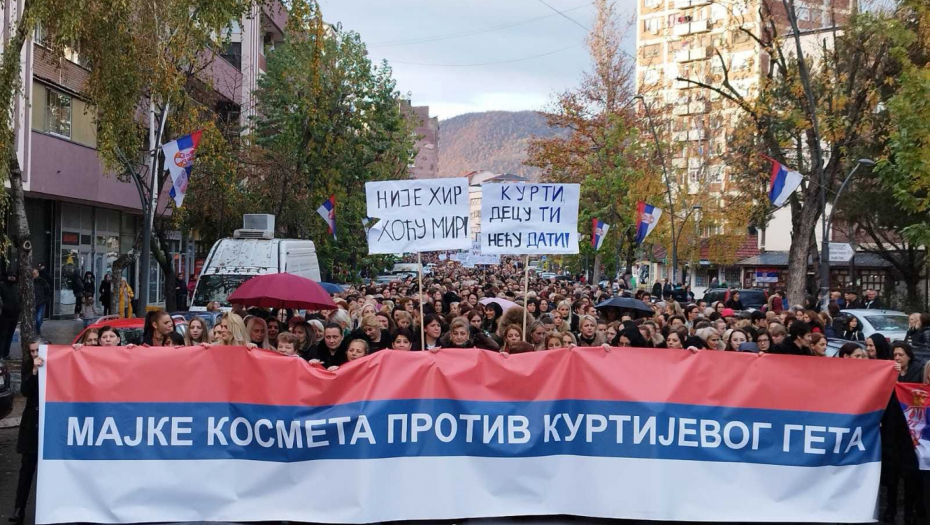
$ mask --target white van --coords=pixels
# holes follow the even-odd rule
[[[198,278],[190,311],[205,311],[209,302],[216,301],[225,309],[231,308],[226,298],[244,282],[253,276],[287,272],[317,281],[321,280],[314,242],[308,240],[274,239],[274,215],[244,215],[244,228],[235,231],[233,237],[217,241],[211,249]]]

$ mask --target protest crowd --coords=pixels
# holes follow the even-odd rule
[[[774,292],[763,310],[746,311],[736,292],[726,301],[710,303],[693,297],[687,287],[656,284],[649,289],[631,289],[629,275],[597,286],[565,275],[543,280],[531,272],[525,294],[523,260],[503,257],[500,265],[470,268],[423,254],[432,271],[423,277],[423,296],[416,277],[408,276],[389,283],[353,286],[334,296],[337,310],[314,312],[236,307],[221,316],[212,329],[203,318],[193,317],[184,336],[176,331],[171,316],[160,310],[147,315],[143,343],[150,346],[231,345],[258,348],[304,359],[314,366],[335,370],[351,361],[385,350],[411,351],[468,348],[511,354],[575,347],[602,347],[607,351],[622,351],[624,346],[697,352],[707,350],[780,354],[826,358],[828,337],[850,340],[839,349],[838,358],[893,360],[901,382],[930,383],[930,366],[915,357],[914,347],[930,344],[930,315],[914,314],[907,340],[891,342],[877,332],[866,339],[855,323],[835,327],[830,312],[838,312],[837,298],[843,306],[863,306],[854,294],[835,298],[826,312],[788,304],[783,293]],[[894,524],[902,500],[905,523],[926,523],[930,478],[922,476],[901,407],[893,396],[882,422],[882,482],[885,487],[882,520]],[[23,463],[15,516],[21,523],[35,464],[37,447],[30,433],[37,430],[24,416],[20,442]],[[32,344],[32,357],[25,360],[23,388],[37,426],[37,344]],[[117,328],[88,329],[77,346],[119,346],[120,338]],[[648,309],[595,307],[604,301],[618,297],[640,300]]]

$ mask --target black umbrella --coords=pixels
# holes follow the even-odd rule
[[[618,310],[622,312],[629,312],[634,315],[640,315],[644,317],[652,316],[654,312],[652,308],[642,301],[628,297],[614,297],[594,306],[597,310],[601,311]]]

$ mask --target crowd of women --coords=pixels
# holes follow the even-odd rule
[[[334,297],[337,310],[319,312],[236,308],[222,315],[214,327],[198,316],[190,320],[183,336],[177,331],[171,316],[161,310],[147,315],[142,343],[151,346],[237,345],[259,348],[305,359],[312,364],[334,370],[348,362],[382,350],[414,351],[448,348],[473,348],[514,354],[578,346],[666,348],[687,351],[714,350],[798,355],[826,358],[828,338],[842,336],[851,341],[839,349],[838,358],[894,360],[900,381],[930,383],[930,367],[919,361],[908,341],[890,342],[879,333],[864,337],[853,316],[844,326],[835,326],[830,311],[819,313],[798,307],[748,313],[734,310],[725,303],[708,304],[700,300],[683,305],[671,299],[654,298],[641,289],[635,295],[652,309],[649,313],[609,308],[600,310],[594,306],[613,295],[612,290],[570,281],[532,279],[525,294],[522,269],[507,260],[500,266],[487,269],[466,269],[453,264],[439,266],[425,279],[422,297],[414,279],[350,288]],[[910,522],[925,514],[922,481],[901,409],[893,398],[883,422],[883,482],[887,486],[883,517],[891,524],[898,511],[898,481],[904,480],[905,519]],[[87,330],[80,344],[94,346],[119,346],[119,332],[111,327]]]

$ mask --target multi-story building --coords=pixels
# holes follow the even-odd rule
[[[532,182],[527,178],[522,176],[507,173],[503,174],[497,174],[487,171],[473,171],[463,175],[468,179],[469,186],[470,230],[472,239],[476,241],[480,239],[481,227],[482,189],[482,184],[489,183],[527,183]]]
[[[729,191],[727,171],[723,158],[727,150],[728,139],[735,129],[742,113],[718,93],[683,79],[714,86],[721,85],[725,71],[730,83],[741,95],[750,99],[757,95],[761,84],[770,69],[769,57],[753,36],[766,37],[759,8],[764,7],[771,14],[780,37],[792,32],[781,0],[637,0],[636,90],[643,95],[653,117],[668,131],[668,164],[674,180],[672,190],[703,198],[705,209]],[[811,0],[795,2],[799,27],[803,33],[841,25],[849,18],[852,0]],[[719,266],[719,276],[697,270],[692,286],[705,286],[713,276],[723,280],[727,267]],[[790,231],[790,214],[780,213],[776,218],[779,230]],[[704,234],[724,233],[720,225],[704,226]],[[758,236],[759,250],[766,250],[764,234]],[[715,261],[702,261],[705,266],[715,266]]]
[[[437,178],[439,169],[439,122],[438,117],[430,117],[429,106],[411,106],[408,100],[404,105],[404,109],[410,118],[417,124],[415,132],[417,136],[416,148],[418,153],[410,166],[409,172],[410,178],[419,179]]]
[[[51,315],[72,313],[75,300],[69,285],[73,275],[92,271],[99,282],[117,257],[131,249],[141,228],[141,202],[133,183],[120,181],[115,174],[105,172],[98,157],[92,106],[82,94],[90,69],[77,50],[68,50],[63,57],[55,56],[44,44],[40,28],[26,43],[22,52],[21,94],[15,102],[14,123],[17,154],[22,168],[27,212],[31,229],[34,263],[45,263],[53,280],[54,298]],[[241,20],[231,24],[231,44],[219,54],[205,48],[203,57],[210,62],[200,81],[208,90],[207,103],[232,126],[245,126],[253,110],[252,94],[265,67],[266,56],[283,38],[287,13],[280,4],[262,4]],[[136,291],[141,270],[150,274],[150,303],[164,301],[162,273],[154,260],[150,269],[130,268],[127,277]],[[179,238],[174,242],[174,257],[185,279],[193,269],[193,261],[187,260]],[[18,2],[14,0],[0,5],[0,19],[10,28],[17,18]]]

